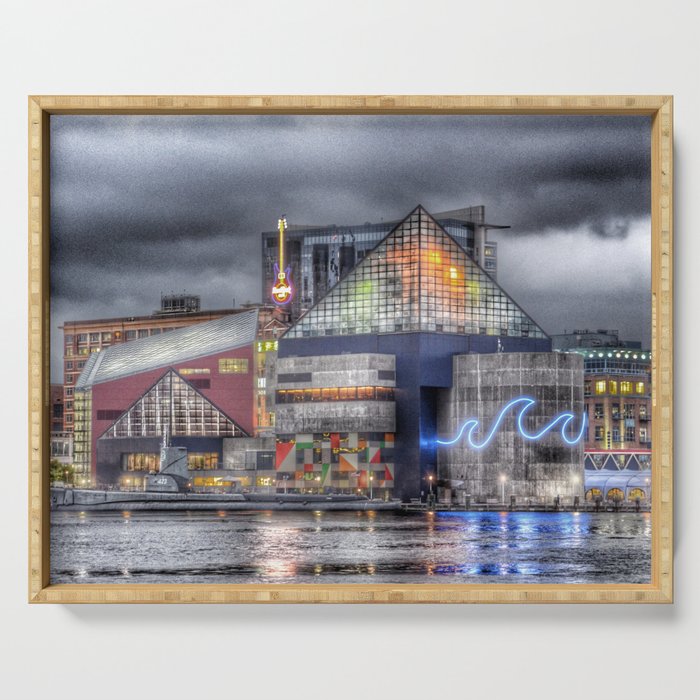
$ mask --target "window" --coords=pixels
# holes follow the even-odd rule
[[[135,339],[137,336],[137,332],[134,330],[127,330],[125,336],[125,337],[127,341]]]
[[[620,404],[618,403],[613,403],[611,406],[611,416],[613,420],[619,420],[620,418]]]
[[[189,470],[210,470],[217,469],[219,460],[217,452],[209,452],[207,453],[188,453],[187,458]]]
[[[71,387],[69,387],[65,389],[65,396],[73,396],[73,388]]]
[[[645,385],[644,382],[637,382],[636,385],[636,392],[634,393],[640,394],[644,394],[645,389]]]
[[[90,333],[90,343],[99,343],[100,341],[100,333]]]
[[[139,329],[138,332],[138,338],[143,338],[148,337],[149,333],[148,329]]]
[[[82,334],[78,334],[77,339],[78,339],[78,343],[87,343],[88,336],[84,333]]]
[[[67,361],[66,364],[65,369],[68,370],[72,370],[73,368],[73,362],[71,361]]]
[[[73,423],[73,416],[72,414],[68,414],[65,416],[65,420],[67,424]]]
[[[600,419],[604,418],[604,408],[603,404],[597,403],[596,402],[594,409],[594,418],[596,419]]]
[[[646,427],[641,427],[639,430],[639,439],[640,443],[646,443],[649,441],[648,438],[648,431]]]
[[[612,431],[612,441],[616,443],[620,442],[620,432],[619,428],[613,428]]]
[[[67,345],[72,344],[74,340],[74,336],[72,335],[65,335],[65,339],[64,337],[65,343]]]
[[[104,409],[96,411],[96,420],[108,420],[113,421],[117,419],[121,416],[124,411],[120,409],[112,410],[114,409]]]
[[[72,374],[68,374],[65,378],[65,384],[73,384],[74,382],[74,375]]]
[[[591,394],[591,381],[587,379],[584,383],[584,396],[590,396]]]
[[[219,373],[224,374],[234,373],[237,374],[244,374],[248,373],[248,359],[230,358],[221,358],[219,361]]]
[[[81,361],[77,363],[77,369],[83,369],[85,364],[85,361]]]
[[[73,402],[71,401],[66,401],[65,404],[65,410],[72,410],[73,408]]]
[[[612,394],[617,394],[618,390],[618,382],[613,380],[610,380],[608,384],[609,388],[609,393]]]
[[[635,415],[635,405],[631,403],[624,403],[624,419],[634,419]]]
[[[150,330],[150,334],[152,335],[156,335],[161,333],[161,329],[159,328],[154,328]]]
[[[628,381],[624,381],[620,382],[620,393],[623,394],[628,394],[632,393],[632,382]]]
[[[644,404],[640,404],[639,407],[639,416],[640,420],[646,420],[647,418],[647,406]]]
[[[595,429],[595,441],[598,442],[602,442],[605,438],[605,431],[604,426],[596,426]]]
[[[210,375],[210,368],[182,368],[178,370],[178,373],[184,376],[193,375]]]
[[[102,335],[102,342],[106,342],[111,343],[112,339],[112,333],[110,332],[103,332]]]
[[[625,430],[625,441],[628,442],[634,442],[635,438],[636,432],[634,427],[627,427]]]
[[[198,389],[211,389],[211,382],[210,378],[196,378],[196,377],[189,380],[189,383],[194,387]]]
[[[599,380],[601,381],[596,381],[595,386],[595,392],[597,395],[604,394],[606,391],[606,384],[605,380]]]
[[[74,355],[74,350],[72,346],[71,347],[67,347],[66,350],[65,354],[68,358],[69,357]]]

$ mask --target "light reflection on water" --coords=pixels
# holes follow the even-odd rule
[[[487,513],[469,512],[402,514],[375,512],[220,512],[147,513],[126,511],[122,513],[60,512],[52,514],[51,541],[51,581],[55,583],[86,583],[414,583],[439,581],[446,583],[647,583],[650,579],[651,516],[647,513]]]

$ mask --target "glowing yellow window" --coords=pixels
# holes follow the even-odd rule
[[[644,382],[637,382],[636,385],[636,393],[639,394],[644,394],[645,386],[644,387]]]
[[[612,394],[617,394],[618,390],[618,382],[616,381],[611,380],[609,383],[609,393]]]
[[[632,383],[628,381],[622,381],[620,384],[620,393],[623,394],[628,394],[632,393]]]
[[[606,381],[602,380],[600,381],[596,381],[595,388],[596,394],[604,394],[606,391]]]
[[[248,360],[239,358],[221,358],[219,361],[219,373],[225,374],[226,373],[248,373]]]

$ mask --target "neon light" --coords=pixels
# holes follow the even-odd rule
[[[275,282],[271,290],[271,295],[273,302],[280,306],[285,305],[291,301],[294,293],[294,289],[291,280],[291,267],[284,267],[284,232],[287,227],[286,217],[282,216],[278,221],[279,237],[279,261],[274,264],[274,272]]]
[[[522,438],[531,441],[538,440],[559,425],[562,439],[569,445],[574,446],[582,439],[587,427],[587,418],[586,413],[582,414],[581,427],[577,436],[569,437],[566,433],[568,427],[577,418],[572,412],[564,412],[559,414],[536,433],[530,433],[523,425],[524,416],[528,409],[536,404],[535,400],[526,396],[522,396],[508,402],[500,411],[487,434],[480,442],[476,440],[474,434],[479,426],[479,420],[472,418],[465,421],[461,426],[455,438],[448,440],[436,440],[436,444],[448,446],[456,443],[466,434],[467,441],[472,448],[479,450],[484,448],[490,443],[510,409],[519,404],[522,406],[517,413],[517,427]]]

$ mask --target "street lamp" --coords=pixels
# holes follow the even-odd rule
[[[432,487],[433,479],[433,475],[429,475],[428,477],[429,483],[429,490],[431,497],[433,493]]]
[[[500,477],[502,496],[502,503],[505,504],[505,490],[506,476],[502,474]]]
[[[320,494],[320,485],[321,477],[316,475],[315,480],[317,483],[317,490]]]
[[[370,500],[374,499],[373,498],[373,483],[374,477],[371,473],[369,477],[370,485]]]

